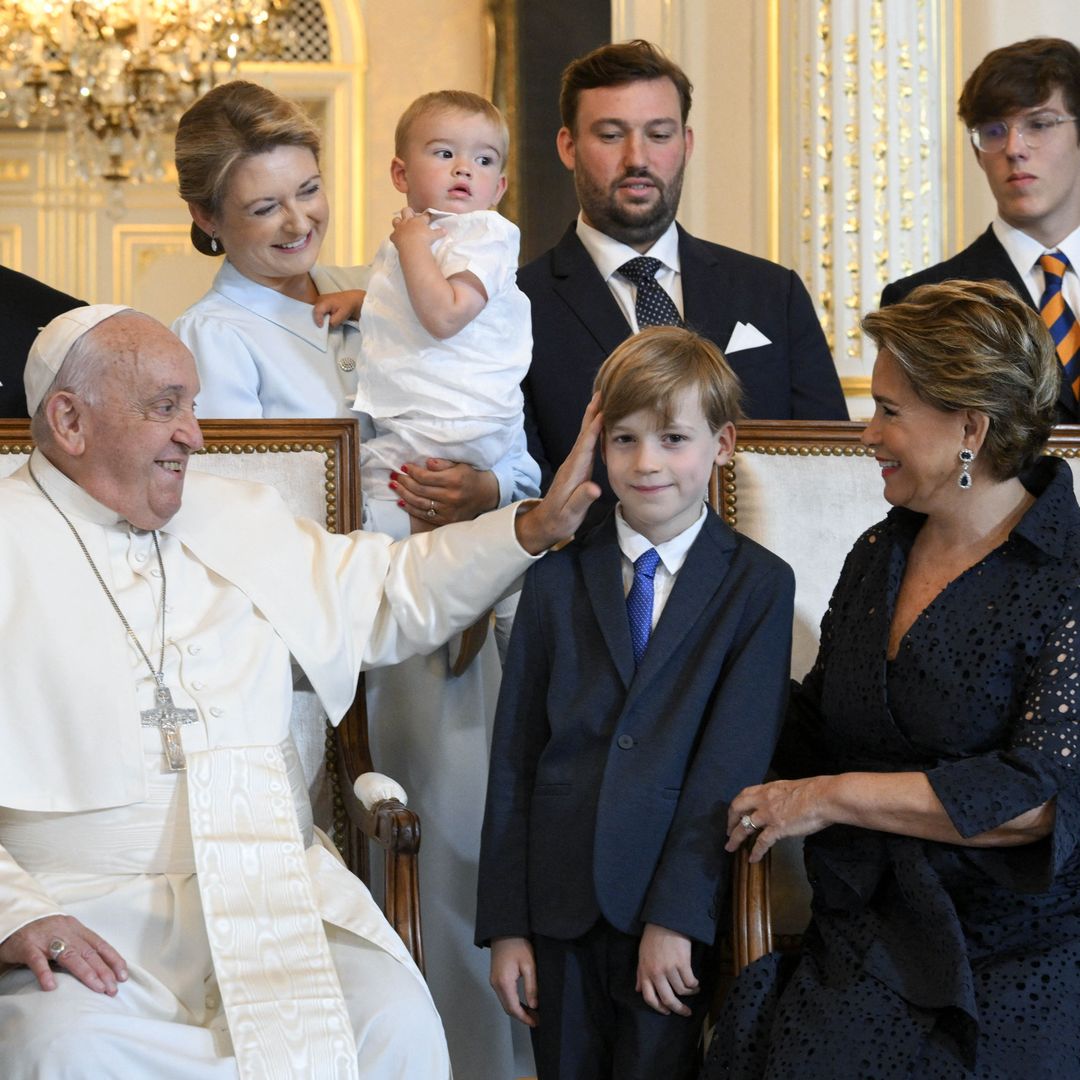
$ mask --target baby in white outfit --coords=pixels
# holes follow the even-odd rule
[[[519,383],[527,372],[532,350],[530,304],[516,284],[519,230],[493,209],[505,191],[508,133],[500,112],[484,98],[462,91],[442,91],[422,96],[407,109],[398,124],[391,178],[397,190],[407,195],[408,206],[394,218],[392,234],[377,252],[367,293],[348,292],[321,296],[314,309],[317,324],[329,313],[333,325],[362,314],[362,338],[355,409],[372,415],[377,436],[361,446],[361,473],[369,527],[401,536],[403,521],[390,474],[406,463],[431,457],[466,463],[480,470],[490,470],[520,440],[523,400]],[[412,532],[427,524],[411,518]]]

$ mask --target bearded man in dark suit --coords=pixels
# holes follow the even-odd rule
[[[694,238],[675,223],[686,163],[693,151],[693,130],[687,126],[692,87],[685,73],[650,43],[639,40],[604,46],[572,62],[564,73],[560,101],[563,124],[556,139],[560,158],[574,176],[581,213],[556,246],[520,270],[517,283],[531,301],[534,344],[531,368],[523,383],[529,449],[540,465],[545,486],[569,451],[599,365],[618,344],[648,322],[681,321],[719,346],[744,386],[744,414],[753,419],[847,419],[847,409],[831,354],[807,291],[796,273],[765,260]],[[619,269],[642,254],[658,261],[654,276],[642,286]],[[605,473],[595,474],[610,502]]]

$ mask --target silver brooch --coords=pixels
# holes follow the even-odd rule
[[[356,366],[356,359],[350,356],[341,356],[337,362],[340,370],[344,372],[351,372],[355,370]]]

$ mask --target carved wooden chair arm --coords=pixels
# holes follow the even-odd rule
[[[387,919],[403,941],[420,970],[424,971],[420,908],[418,855],[421,837],[419,816],[396,798],[383,798],[366,808],[354,790],[355,779],[372,770],[364,710],[363,685],[361,680],[355,707],[360,716],[347,718],[336,730],[340,775],[339,795],[340,805],[335,805],[335,813],[343,815],[351,827],[345,830],[345,862],[364,880],[370,882],[367,840],[374,841],[384,852],[384,873],[385,895],[383,909]]]
[[[737,853],[733,861],[732,902],[732,947],[733,969],[735,975],[745,967],[773,950],[773,939],[770,909],[770,855],[757,864],[749,863],[748,848],[744,846]]]
[[[357,824],[361,832],[385,851],[385,916],[405,943],[420,970],[424,971],[419,892],[419,872],[418,855],[421,837],[419,816],[395,798],[377,802],[369,811],[360,803]]]

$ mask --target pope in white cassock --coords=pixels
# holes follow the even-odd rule
[[[187,458],[203,442],[191,407],[199,386],[191,353],[162,325],[129,309],[100,305],[62,315],[41,332],[28,358],[25,379],[37,448],[26,466],[0,484],[0,954],[0,1074],[5,1080],[85,1078],[362,1077],[366,1080],[444,1080],[450,1070],[441,1025],[417,969],[365,890],[313,831],[306,787],[289,735],[293,660],[303,669],[332,720],[338,720],[352,699],[359,671],[435,648],[505,593],[535,555],[574,531],[598,490],[587,480],[599,419],[587,413],[578,449],[542,503],[500,511],[397,543],[369,532],[338,537],[290,514],[273,489],[197,474],[185,481]]]

